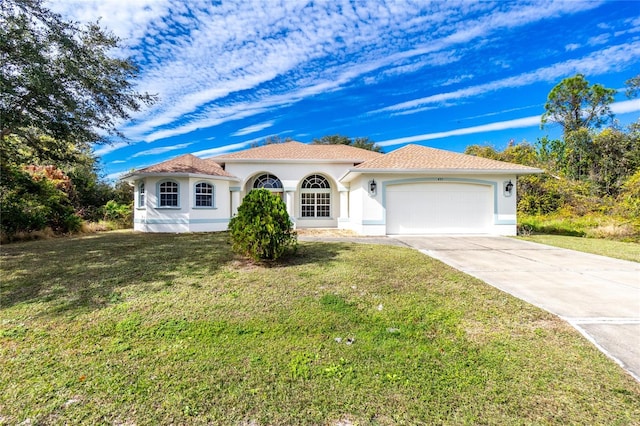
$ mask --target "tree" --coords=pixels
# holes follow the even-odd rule
[[[291,250],[295,250],[297,243],[297,236],[283,200],[266,189],[254,189],[246,195],[238,209],[237,215],[232,218],[229,223],[229,228],[233,250],[256,261],[267,260],[276,260]]]
[[[0,70],[0,139],[4,140],[8,135],[17,135],[35,149],[43,141],[31,138],[29,132],[36,128],[40,133],[63,143],[105,142],[108,135],[122,136],[115,126],[118,121],[130,118],[130,113],[154,102],[156,97],[150,94],[135,92],[132,80],[138,76],[139,68],[130,60],[110,56],[120,39],[100,28],[97,22],[82,27],[79,23],[64,21],[61,16],[43,7],[42,0],[3,0],[0,4],[0,53],[2,58]]]
[[[497,151],[494,146],[477,144],[467,146],[464,152],[465,154],[502,161],[525,165],[532,166],[537,166],[539,162],[537,156],[537,152],[535,147],[527,142],[516,143],[512,139],[502,152]]]
[[[250,146],[253,148],[274,144],[280,144],[289,142],[293,141],[293,139],[289,137],[283,138],[281,136],[277,135],[272,135],[274,136],[270,136],[266,137],[263,141],[260,141],[252,142]]]
[[[20,232],[30,233],[34,231],[41,231],[48,227],[54,232],[75,232],[81,227],[81,219],[74,213],[74,209],[69,196],[75,190],[68,176],[54,166],[32,166],[25,169],[8,163],[0,175],[0,204],[2,208],[2,214],[0,218],[0,240],[12,240],[14,235]]]
[[[616,196],[620,191],[628,178],[640,169],[640,145],[637,133],[632,132],[626,133],[620,129],[608,128],[593,136],[593,147],[594,159],[590,164],[591,181],[598,187],[600,194]]]
[[[377,152],[382,152],[382,148],[373,141],[366,137],[361,137],[353,139],[349,137],[336,134],[334,135],[330,135],[324,136],[320,138],[314,138],[311,143],[319,145],[347,145],[356,147]]]
[[[49,227],[54,231],[65,232],[78,229],[82,218],[94,220],[102,218],[105,203],[114,197],[114,190],[99,179],[97,159],[91,150],[91,144],[106,142],[110,136],[122,137],[115,124],[129,118],[131,113],[157,100],[154,95],[136,92],[132,81],[138,76],[139,68],[130,60],[112,56],[120,41],[95,23],[86,26],[66,21],[43,6],[43,0],[0,0],[0,137],[0,199],[2,203],[2,234],[10,239],[17,231],[29,232]],[[61,188],[51,174],[54,170],[63,174],[70,185]]]
[[[627,87],[626,92],[625,92],[628,98],[634,98],[638,96],[638,92],[640,91],[640,74],[639,74],[634,77],[631,78],[624,82]]]
[[[609,104],[613,103],[616,90],[607,88],[599,84],[590,85],[581,73],[572,77],[564,79],[552,89],[548,96],[541,122],[543,127],[549,121],[559,123],[563,128],[565,137],[572,132],[584,128],[588,129],[599,128],[613,117]]]
[[[371,140],[367,137],[357,137],[359,138],[355,138],[351,144],[351,146],[376,152],[382,152],[382,148],[373,141]]]

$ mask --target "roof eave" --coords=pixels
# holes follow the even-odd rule
[[[140,173],[134,172],[123,176],[118,180],[124,181],[131,182],[147,177],[161,177],[180,178],[184,177],[191,178],[196,178],[211,179],[224,180],[236,182],[241,181],[237,177],[231,176],[224,176],[207,174],[197,173],[187,173],[165,172],[146,172]]]
[[[232,163],[304,163],[321,163],[326,164],[330,163],[345,164],[361,164],[372,159],[315,159],[311,158],[305,159],[280,159],[260,158],[262,159],[254,158],[250,159],[228,158],[223,158],[211,157],[207,159],[211,160],[219,164]]]
[[[384,168],[380,169],[372,168],[351,168],[337,180],[341,182],[348,182],[363,174],[384,174],[393,175],[397,174],[446,175],[464,174],[479,175],[495,174],[502,175],[523,175],[543,173],[543,170],[535,168],[527,169],[467,169],[461,168],[453,169],[449,168],[445,169],[390,169]]]

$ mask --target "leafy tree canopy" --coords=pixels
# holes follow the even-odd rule
[[[123,137],[115,125],[129,118],[131,113],[157,100],[154,95],[136,92],[133,82],[140,72],[132,60],[115,57],[113,52],[118,48],[119,40],[95,23],[84,25],[66,21],[43,6],[43,0],[0,0],[0,124],[0,202],[3,211],[0,232],[2,239],[10,239],[19,232],[31,232],[49,228],[57,233],[78,230],[82,219],[95,220],[105,217],[103,205],[112,199],[122,200],[125,191],[115,190],[99,179],[97,159],[91,150],[91,144],[105,142],[111,136]],[[57,174],[64,177],[65,186],[59,186]]]
[[[607,88],[599,84],[589,85],[583,74],[576,74],[575,76],[564,79],[552,89],[548,96],[541,122],[543,126],[549,121],[559,123],[563,128],[565,136],[572,132],[583,128],[587,129],[598,128],[613,117],[609,104],[613,103],[616,90]]]
[[[360,137],[353,139],[349,137],[337,134],[333,135],[329,135],[318,138],[313,139],[311,143],[313,144],[328,145],[337,144],[348,145],[360,148],[377,152],[382,152],[382,148],[373,141],[366,137]]]
[[[74,22],[69,22],[44,7],[41,0],[1,0],[0,5],[0,53],[2,59],[0,66],[0,136],[3,140],[9,135],[14,134],[24,138],[25,142],[34,145],[38,142],[27,134],[35,128],[41,133],[58,141],[87,142],[104,142],[108,135],[122,136],[115,126],[118,121],[130,118],[130,113],[154,102],[156,96],[135,91],[132,81],[137,77],[139,70],[131,60],[112,57],[111,53],[118,45],[119,39],[95,23],[84,26]]]

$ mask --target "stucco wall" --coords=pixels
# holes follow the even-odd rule
[[[195,177],[145,177],[145,207],[138,207],[140,181],[135,182],[134,230],[151,232],[189,232],[226,230],[232,213],[252,186],[254,179],[265,172],[277,176],[283,183],[283,196],[290,214],[297,228],[338,227],[352,230],[363,235],[385,235],[388,231],[387,204],[387,190],[394,185],[425,182],[436,183],[454,182],[461,184],[483,185],[490,189],[493,209],[491,222],[483,232],[501,235],[516,235],[516,176],[481,174],[466,175],[384,174],[361,175],[345,185],[336,181],[352,164],[339,165],[327,163],[257,163],[230,163],[225,166],[228,172],[243,179],[240,183],[226,180]],[[324,175],[331,184],[331,217],[326,219],[301,218],[300,191],[303,179],[314,174]],[[158,197],[159,183],[165,180],[171,180],[179,184],[179,206],[175,208],[158,208]],[[195,185],[199,182],[206,182],[214,185],[214,208],[195,208]],[[509,180],[515,185],[510,196],[505,196],[504,187]],[[369,181],[376,180],[377,190],[374,195],[369,192]]]
[[[283,185],[283,199],[287,205],[287,210],[298,228],[337,227],[340,214],[340,198],[339,191],[345,188],[338,182],[338,178],[344,174],[352,164],[342,164],[295,162],[262,162],[258,163],[227,163],[225,167],[226,171],[243,179],[240,188],[240,200],[252,189],[255,178],[266,173],[278,177]],[[314,174],[319,174],[328,179],[331,187],[331,216],[327,218],[307,218],[301,216],[301,198],[300,193],[302,181],[307,177]]]
[[[349,204],[350,217],[348,223],[341,223],[341,227],[348,228],[358,233],[366,235],[383,235],[387,233],[387,219],[386,214],[387,192],[389,187],[397,184],[426,182],[435,183],[465,183],[477,185],[486,185],[491,189],[493,208],[493,220],[483,232],[499,235],[515,235],[517,230],[516,219],[516,200],[517,196],[515,186],[516,176],[494,175],[487,174],[479,175],[425,175],[407,174],[379,175],[374,174],[370,175],[362,175],[352,181],[349,196]],[[514,185],[511,195],[506,196],[503,186],[510,180]],[[369,183],[372,179],[376,181],[377,187],[376,194],[370,194]],[[408,210],[412,206],[406,206]]]
[[[179,177],[175,178],[157,177],[148,177],[143,180],[145,184],[145,207],[138,207],[139,191],[139,181],[135,182],[135,193],[136,207],[134,211],[134,230],[150,232],[197,232],[226,230],[229,222],[231,210],[229,186],[229,181],[194,177]],[[160,183],[167,180],[179,183],[179,207],[159,207],[158,192]],[[212,208],[195,206],[195,184],[205,182],[214,186],[214,204]]]

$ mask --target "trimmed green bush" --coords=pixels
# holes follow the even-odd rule
[[[248,192],[238,210],[237,215],[230,220],[229,229],[231,235],[232,249],[236,252],[257,261],[266,260],[276,260],[288,252],[294,252],[297,246],[297,235],[293,229],[293,224],[286,210],[286,206],[280,197],[276,196],[266,189],[259,189]]]

